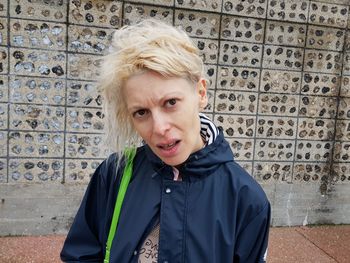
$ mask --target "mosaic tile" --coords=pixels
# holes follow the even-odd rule
[[[328,142],[320,141],[298,141],[296,145],[296,149],[295,158],[296,161],[307,161],[322,162],[326,162],[330,160],[332,149],[332,141],[326,141]]]
[[[221,53],[219,63],[232,66],[239,66],[260,67],[261,61],[262,45],[258,44],[243,43],[239,43],[228,41],[221,41],[220,45],[220,49]]]
[[[5,75],[0,75],[0,102],[7,102],[8,100],[8,77]]]
[[[312,48],[337,51],[342,51],[344,43],[345,30],[318,26],[314,26],[310,25],[308,28],[306,47],[308,48]]]
[[[18,182],[24,183],[31,182],[35,183],[42,182],[56,182],[60,183],[63,179],[63,159],[44,159],[9,159],[9,182],[13,183]]]
[[[254,178],[260,183],[265,183],[286,182],[291,182],[292,180],[292,168],[293,164],[290,162],[254,162]]]
[[[98,78],[98,73],[100,64],[102,60],[101,56],[92,55],[78,54],[68,54],[68,77],[74,79],[95,80]]]
[[[207,89],[215,89],[216,87],[217,71],[217,67],[216,65],[204,64],[204,75],[207,81]]]
[[[305,23],[307,21],[309,1],[291,0],[286,1],[284,0],[269,0],[268,7],[267,18],[270,19],[286,21],[299,22],[303,22]]]
[[[249,92],[241,92],[239,93],[227,91],[221,91],[217,90],[216,94],[215,107],[215,111],[218,113],[224,113],[247,114],[255,114],[257,106],[257,94]]]
[[[222,16],[221,30],[220,35],[221,39],[239,41],[251,42],[256,43],[263,43],[264,31],[265,25],[265,21],[260,19],[246,18],[242,17],[230,16]]]
[[[300,92],[301,74],[300,72],[273,70],[268,70],[264,69],[261,74],[262,74],[261,80],[260,91],[268,93],[272,92],[275,93],[286,93],[297,94]]]
[[[90,135],[82,134],[66,134],[66,157],[87,158],[105,158],[108,156],[109,152],[104,143],[104,135],[100,134],[88,134]]]
[[[266,14],[267,2],[267,0],[250,0],[246,1],[236,0],[224,0],[222,6],[223,4],[222,12],[225,13],[243,16],[262,18],[265,18]]]
[[[234,156],[234,159],[238,161],[243,160],[252,160],[253,158],[254,140],[252,139],[245,139],[241,138],[237,139],[228,138],[227,140],[230,146]]]
[[[299,116],[309,117],[313,117],[315,118],[319,117],[326,118],[332,118],[336,116],[337,99],[333,97],[329,97],[309,96],[302,96],[300,100]]]
[[[173,19],[173,12],[171,9],[162,7],[152,6],[147,6],[131,4],[125,4],[124,7],[124,11],[123,24],[126,25],[131,25],[136,23],[144,19],[149,18],[157,19],[172,25]]]
[[[302,66],[303,58],[303,50],[300,48],[286,47],[266,45],[264,50],[263,63],[263,68],[278,69],[282,69],[301,70]]]
[[[256,141],[254,153],[255,153],[254,159],[256,160],[263,161],[289,161],[293,160],[294,156],[295,142],[294,140],[277,140],[279,141],[274,140],[258,139]]]
[[[0,159],[0,183],[6,183],[8,182],[7,177],[7,160],[5,159]]]
[[[12,17],[25,18],[39,20],[48,20],[62,22],[66,21],[67,8],[68,4],[68,0],[61,0],[53,1],[39,0],[35,1],[29,0],[12,0],[9,7],[10,9],[10,16]]]
[[[343,76],[342,79],[340,91],[340,96],[345,97],[350,97],[350,77],[348,76]]]
[[[264,138],[287,139],[294,139],[296,135],[297,120],[293,118],[285,119],[287,118],[279,117],[274,117],[258,116],[257,125],[257,133],[256,137],[259,138]]]
[[[235,90],[236,91],[240,90],[245,91],[257,91],[259,84],[260,70],[256,69],[247,68],[243,68],[224,66],[219,66],[218,71],[218,84],[217,89]]]
[[[350,164],[344,163],[334,163],[332,168],[331,175],[331,179],[332,183],[343,182],[349,182],[350,180]]]
[[[30,21],[14,19],[10,19],[10,43],[12,47],[24,47],[45,49],[64,50],[66,49],[66,24],[44,22],[42,21]]]
[[[199,50],[199,55],[204,63],[209,63],[216,64],[218,60],[218,53],[219,49],[218,42],[217,40],[205,39],[199,39],[196,38],[192,39],[196,47],[197,46]]]
[[[218,39],[219,34],[220,16],[219,14],[210,14],[206,13],[189,11],[181,10],[175,10],[175,25],[183,29],[189,36],[194,37],[207,38],[211,38]]]
[[[197,9],[209,11],[214,12],[219,12],[221,11],[222,1],[220,0],[203,0],[199,1],[193,0],[175,0],[175,7],[180,8]]]
[[[65,170],[66,172],[65,177],[65,181],[66,183],[75,182],[81,182],[88,183],[90,180],[94,172],[99,165],[103,160],[88,160],[66,159],[66,165]]]
[[[68,51],[77,52],[90,53],[102,55],[107,53],[112,37],[113,29],[98,28],[88,27],[84,26],[70,25],[68,29],[69,34],[68,41]]]
[[[29,77],[10,76],[9,88],[10,90],[10,101],[16,103],[32,103],[52,105],[63,105],[65,102],[65,81],[61,79],[57,79],[41,78],[34,77],[28,78]]]
[[[265,41],[266,44],[279,45],[288,45],[298,47],[304,47],[306,36],[306,25],[302,24],[291,23],[276,21],[267,21]]]
[[[8,72],[8,52],[6,48],[4,48],[0,47],[0,74],[7,74]]]
[[[264,94],[260,94],[259,99],[259,106],[258,113],[264,115],[271,115],[292,116],[297,116],[298,112],[299,100],[299,95],[274,94],[266,93]]]
[[[310,6],[310,11],[309,16],[308,23],[312,24],[323,25],[327,25],[329,26],[345,28],[347,24],[348,14],[348,6],[332,4],[323,3],[319,3],[314,1],[311,1]]]
[[[216,115],[215,113],[214,122],[218,127],[222,129],[225,137],[239,137],[252,138],[254,137],[256,121],[256,117],[254,116],[244,116],[244,117],[240,115]]]
[[[24,130],[35,131],[33,130],[48,131],[64,131],[65,109],[62,107],[44,106],[34,105],[30,105],[10,104],[10,129]]]
[[[7,129],[8,127],[8,123],[7,125],[8,119],[8,108],[7,103],[0,103],[0,128],[1,130],[3,129]]]
[[[335,121],[331,119],[327,119],[307,118],[299,118],[298,127],[298,139],[313,140],[332,140],[334,136]]]
[[[16,74],[30,76],[37,76],[58,77],[65,78],[66,55],[62,52],[47,51],[39,50],[17,49],[11,48],[10,51],[10,74]]]
[[[208,102],[207,106],[204,108],[203,112],[206,113],[212,113],[214,109],[214,97],[215,91],[213,90],[207,90],[207,94]]]
[[[33,132],[27,132],[11,131],[9,134],[9,155],[13,157],[63,157],[64,147],[64,133]]]
[[[340,83],[341,79],[339,76],[331,75],[316,73],[303,73],[303,83],[301,89],[301,94],[310,95],[334,96],[337,96],[339,91]]]
[[[327,180],[330,170],[330,165],[326,163],[317,163],[315,164],[314,162],[310,163],[300,163],[296,162],[294,165],[293,172],[294,172],[293,179],[293,183],[296,182],[314,182],[323,181]]]
[[[104,124],[103,120],[104,116],[101,109],[91,109],[77,108],[73,108],[69,107],[68,109],[67,107],[67,120],[66,129],[67,131],[82,132],[98,132],[102,133],[104,129]]]
[[[70,23],[77,24],[88,25],[102,27],[106,27],[119,28],[122,23],[122,1],[87,0],[71,0],[69,7],[69,16],[68,18]]]
[[[7,149],[8,139],[8,132],[5,130],[1,131],[0,129],[0,156],[5,157],[6,157],[8,153]],[[0,167],[1,168],[1,165]],[[1,169],[0,170],[1,172]]]
[[[71,106],[90,107],[101,107],[102,105],[102,98],[100,94],[98,93],[97,88],[97,83],[94,82],[78,81],[71,80],[67,82],[67,105]]]
[[[7,26],[7,19],[5,18],[1,18],[0,16],[0,45],[5,46],[7,46],[8,34],[7,29],[8,31]]]
[[[337,140],[346,141],[350,141],[350,121],[348,120],[337,120],[336,127],[336,132],[335,139]]]
[[[326,73],[338,74],[341,72],[342,64],[341,66],[342,60],[342,54],[339,52],[326,51],[322,51],[310,50],[306,49],[305,52],[304,70],[307,71],[311,71],[315,72]]]
[[[0,4],[0,16],[5,16],[7,15],[8,5],[9,4],[5,3],[5,1],[1,3]]]
[[[350,158],[350,142],[335,142],[334,146],[334,150],[333,159],[335,162],[349,162]]]
[[[350,119],[350,98],[340,98],[339,100],[338,113],[337,118],[340,119]]]

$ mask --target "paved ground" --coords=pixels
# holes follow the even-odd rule
[[[284,262],[311,263],[350,263],[350,225],[344,226],[299,227],[293,227],[271,228],[268,259],[268,263],[286,263]],[[0,263],[37,263],[60,262],[59,257],[59,252],[62,246],[64,240],[64,236],[42,236],[38,237],[8,237],[0,238]]]

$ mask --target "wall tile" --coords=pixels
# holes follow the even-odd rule
[[[267,18],[270,19],[286,21],[299,22],[303,22],[304,24],[307,20],[309,1],[291,0],[287,1],[281,0],[269,0],[268,7]]]
[[[81,52],[86,53],[99,54],[97,55],[107,54],[108,50],[112,37],[113,29],[98,28],[88,27],[86,26],[70,25],[68,29],[69,34],[68,39],[68,50],[75,53],[79,53]]]
[[[304,70],[307,71],[324,73],[339,74],[341,73],[342,54],[339,52],[326,51],[310,50],[306,49],[305,52]]]
[[[73,80],[69,80],[67,83],[67,105],[72,106],[87,107],[85,108],[92,107],[101,107],[102,105],[102,99],[100,94],[98,93],[97,88],[97,83],[93,82],[81,81]]]
[[[7,18],[1,18],[0,16],[0,46],[6,46],[7,44],[8,37],[7,26],[8,25]],[[0,12],[1,14],[1,10]]]
[[[11,131],[9,134],[9,155],[12,157],[63,157],[63,141],[64,137],[63,133],[34,132],[29,132]]]
[[[35,183],[44,182],[54,182],[61,183],[63,178],[63,159],[12,159],[12,157],[9,161],[9,182],[14,183],[20,182],[21,183],[26,183],[31,182]]]
[[[199,12],[188,11],[182,10],[175,10],[175,26],[178,26],[184,30],[188,35],[193,37],[208,38],[218,39],[219,34],[220,18],[220,14],[210,14]]]
[[[40,20],[44,20],[62,22],[66,21],[67,8],[68,0],[48,1],[42,1],[20,0],[12,0],[9,7],[10,9],[10,16],[13,17],[31,19]]]
[[[272,92],[279,93],[285,93],[298,94],[300,91],[301,77],[301,73],[299,72],[275,70],[268,70],[264,69],[262,72],[261,82],[260,87],[260,91],[268,93]]]
[[[66,25],[61,23],[51,23],[44,21],[31,21],[16,19],[10,19],[10,43],[12,47],[22,47],[35,48],[57,50],[66,50]]]
[[[98,166],[103,160],[94,159],[94,160],[85,159],[81,160],[77,159],[66,159],[66,163],[65,172],[66,170],[65,178],[65,182],[68,183],[78,182],[81,183],[88,183],[90,180],[94,172]]]
[[[8,110],[7,103],[0,103],[0,130],[7,129],[8,127]]]
[[[247,18],[234,16],[226,16],[222,16],[221,31],[221,36],[220,34],[221,39],[239,41],[251,42],[256,43],[263,43],[265,23],[265,21],[260,19]]]
[[[310,6],[310,12],[309,16],[308,23],[313,24],[321,25],[325,25],[343,28],[345,28],[347,24],[348,12],[348,6],[340,5],[333,4],[321,3],[315,1],[311,1]]]
[[[101,62],[102,58],[101,56],[92,55],[78,54],[68,54],[68,78],[74,79],[87,80],[91,80],[95,81],[97,79],[99,70],[98,68]]]
[[[0,47],[0,74],[7,74],[8,72],[8,50],[6,48],[2,47]]]
[[[345,97],[350,97],[350,77],[348,76],[343,76],[342,79],[340,91],[340,96]]]
[[[337,96],[339,91],[340,83],[341,79],[339,76],[319,73],[303,73],[303,80],[301,89],[301,93],[307,95],[312,95],[333,96]]]
[[[220,46],[221,53],[219,63],[232,66],[241,66],[256,67],[260,67],[261,63],[261,59],[262,47],[260,44],[240,43],[233,42],[229,41],[221,41]]]
[[[332,147],[332,141],[298,141],[296,145],[296,149],[295,158],[296,161],[306,161],[323,162],[327,162],[331,159]]]
[[[7,157],[8,152],[7,148],[8,142],[8,132],[4,130],[0,130],[0,156],[3,157]],[[1,167],[1,162],[0,165],[0,171],[2,170]]]
[[[216,87],[217,71],[217,67],[216,65],[204,64],[204,71],[205,77],[207,81],[207,89],[215,89]]]
[[[217,40],[205,39],[194,38],[193,40],[194,44],[198,47],[199,51],[199,55],[204,63],[212,64],[216,64],[218,60],[218,53],[219,49],[218,42]]]
[[[264,161],[292,161],[294,157],[295,144],[295,140],[279,140],[257,139],[255,144],[254,157],[255,160]]]
[[[300,48],[287,47],[275,46],[266,45],[264,50],[263,61],[263,68],[275,69],[286,70],[284,69],[293,70],[301,70],[303,59],[303,50]]]
[[[250,138],[254,137],[255,132],[256,118],[255,116],[230,115],[223,115],[225,114],[219,115],[215,114],[214,121],[214,122],[218,127],[223,129],[224,136],[229,137],[245,137]]]
[[[69,13],[68,20],[69,18],[69,23],[76,24],[104,27],[119,28],[122,23],[122,1],[118,1],[88,0],[71,0],[69,6]]]
[[[66,127],[67,131],[82,132],[93,132],[102,133],[104,130],[104,124],[103,120],[104,116],[101,109],[90,109],[78,108],[74,107],[74,108],[69,107],[67,110],[67,122]]]
[[[336,116],[337,100],[336,98],[332,97],[307,96],[302,96],[300,100],[300,105],[299,116],[318,118],[318,117],[325,118],[333,118]]]
[[[6,183],[8,182],[7,175],[7,159],[1,158],[0,158],[0,184],[2,183]]]
[[[105,138],[103,134],[67,134],[66,139],[66,156],[72,158],[72,157],[77,158],[98,158],[96,159],[106,158],[109,154],[109,152],[106,145],[103,144]]]
[[[291,139],[295,138],[296,135],[297,121],[296,119],[292,118],[287,119],[282,117],[266,117],[258,116],[257,125],[257,132],[256,136],[259,138],[264,138],[287,139]]]
[[[290,162],[254,162],[254,178],[260,183],[266,183],[285,182],[290,183],[292,180],[292,168],[293,164]]]
[[[240,139],[227,138],[228,143],[229,143],[233,153],[235,161],[236,160],[237,161],[252,160],[253,158],[254,139],[248,139],[238,138]]]
[[[9,91],[8,82],[8,77],[5,75],[0,75],[0,102],[7,102],[8,100],[8,89]]]
[[[6,16],[7,14],[8,8],[8,4],[7,2],[4,2],[0,3],[0,16]]]
[[[299,47],[304,47],[305,43],[306,35],[306,25],[304,24],[290,23],[286,23],[278,21],[267,21],[265,43],[275,45],[285,45]]]
[[[337,120],[336,127],[336,132],[335,139],[337,140],[346,141],[350,141],[350,121],[348,120]]]
[[[48,51],[38,50],[33,50],[16,48],[10,48],[10,74],[16,74],[28,76],[54,77],[58,77],[62,78],[65,77],[66,57],[65,53],[61,52]]]
[[[10,94],[10,102],[19,103],[27,103],[51,105],[63,105],[65,102],[65,81],[62,79],[55,79],[32,77],[20,77],[15,75],[11,75],[9,84]]]
[[[334,136],[335,121],[331,119],[309,118],[299,118],[298,125],[298,139],[313,140],[332,140]]]
[[[226,91],[219,91],[219,89],[216,93],[215,108],[216,113],[223,113],[246,114],[255,114],[257,109],[257,94],[249,92],[243,92],[239,93]]]
[[[337,118],[340,119],[350,119],[350,98],[340,98],[339,101],[339,106]]]
[[[310,25],[308,28],[307,37],[306,47],[309,48],[321,49],[328,50],[338,51],[342,51],[342,50],[344,43],[345,30],[341,29],[325,27],[317,26]]]
[[[297,116],[298,112],[299,100],[299,95],[276,94],[270,94],[266,93],[264,94],[260,94],[259,99],[259,106],[258,113],[264,115],[270,115],[291,116]]]
[[[32,105],[10,104],[10,129],[18,130],[39,131],[64,131],[65,127],[64,125],[65,115],[65,108],[61,107]]]
[[[223,3],[223,7],[222,12],[225,13],[244,16],[261,18],[265,18],[266,14],[266,10],[267,0],[255,0],[251,1],[229,0],[224,0]]]
[[[333,168],[331,172],[331,177],[332,183],[343,182],[350,182],[350,164],[344,163],[334,163],[332,168]]]
[[[349,162],[350,158],[350,142],[335,142],[334,147],[333,158],[335,162]]]
[[[256,69],[225,66],[219,66],[218,78],[219,78],[217,89],[230,90],[239,91],[237,90],[248,91],[257,91],[259,84],[260,70]]]
[[[318,182],[322,181],[327,180],[326,178],[328,177],[330,170],[330,165],[326,163],[316,163],[315,165],[315,162],[309,163],[300,163],[296,162],[294,165],[294,170],[293,168],[294,173],[293,178],[293,183],[297,183],[298,182],[302,183],[311,182]]]

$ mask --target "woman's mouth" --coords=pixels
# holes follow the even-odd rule
[[[171,157],[178,153],[177,152],[178,148],[179,148],[180,140],[175,140],[175,141],[168,143],[157,144],[158,149],[160,149],[161,155],[165,157]]]

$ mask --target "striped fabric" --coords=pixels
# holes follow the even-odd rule
[[[201,124],[201,128],[200,133],[203,139],[206,143],[206,146],[214,142],[219,133],[219,131],[217,127],[215,125],[207,116],[202,113],[199,113],[200,120]]]

